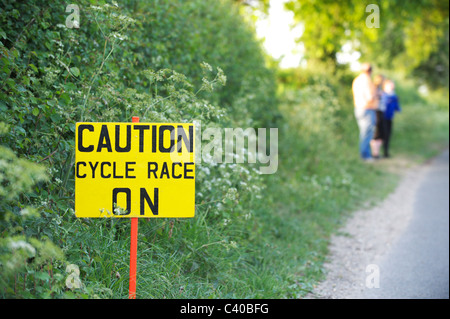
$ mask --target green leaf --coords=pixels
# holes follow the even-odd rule
[[[22,85],[18,85],[17,88],[18,91],[22,93],[28,92],[27,91]]]
[[[23,134],[23,135],[27,135],[26,134],[25,128],[24,130],[21,126],[16,125],[18,126],[15,126],[15,130],[16,130]]]
[[[76,77],[78,77],[80,74],[80,70],[76,67],[72,67],[71,69],[70,67],[70,72]]]
[[[48,100],[47,103],[47,105],[52,106],[50,107],[55,107],[56,105],[56,101],[54,100]]]
[[[37,73],[38,71],[37,67],[35,65],[30,63],[29,66],[33,71]]]
[[[15,83],[14,79],[13,79],[10,78],[6,80],[7,85],[11,88],[15,88]]]
[[[46,272],[40,271],[42,272],[37,272],[35,275],[36,278],[42,280],[46,281],[50,279],[51,278],[47,272]]]
[[[69,94],[65,93],[63,93],[59,98],[60,105],[61,104],[65,106],[69,105],[71,100],[70,101],[70,97]]]
[[[36,116],[39,114],[39,110],[36,106],[32,111],[32,113],[35,117]]]

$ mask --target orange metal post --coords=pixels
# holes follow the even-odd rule
[[[137,261],[137,246],[138,224],[138,217],[131,217],[131,229],[130,252],[130,268],[129,291],[129,299],[136,299],[136,283]],[[132,122],[135,123],[139,122],[139,117],[132,117]]]

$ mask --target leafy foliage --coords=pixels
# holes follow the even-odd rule
[[[73,209],[74,178],[73,174],[75,121],[129,121],[133,115],[141,116],[141,121],[158,122],[184,122],[201,121],[203,125],[241,125],[256,126],[270,123],[277,112],[275,90],[274,73],[264,66],[264,58],[250,28],[239,16],[238,9],[228,1],[175,1],[129,2],[120,7],[117,3],[79,1],[80,15],[79,28],[67,28],[66,23],[68,1],[35,1],[26,2],[4,1],[0,8],[0,84],[0,102],[2,130],[9,128],[2,136],[0,179],[2,250],[0,267],[2,274],[0,293],[6,296],[71,297],[126,296],[123,286],[127,264],[126,223],[117,221],[75,220]],[[198,216],[214,210],[207,219],[214,223],[232,219],[245,211],[243,207],[235,207],[236,193],[241,193],[240,199],[248,202],[257,195],[262,182],[253,169],[227,167],[205,162],[197,174],[199,201]],[[67,263],[80,266],[79,277],[83,284],[80,289],[70,290],[64,281],[70,274],[64,270]],[[157,221],[155,226],[141,227],[140,233],[149,238],[162,237],[165,223]],[[199,262],[182,255],[179,268],[196,269]],[[229,246],[228,235],[217,233],[218,246]],[[115,249],[108,255],[110,245],[124,247],[118,255]],[[175,237],[174,224],[172,220],[171,237]],[[246,176],[253,184],[241,182]],[[110,263],[107,259],[113,255],[116,261]],[[208,262],[214,269],[215,258]],[[192,228],[184,223],[182,228]],[[102,252],[107,258],[99,258]]]
[[[318,59],[322,61],[331,62],[336,68],[337,60],[337,53],[341,51],[343,45],[350,44],[352,49],[360,52],[363,60],[373,62],[383,69],[392,69],[401,70],[410,75],[416,75],[423,83],[427,83],[431,88],[442,87],[448,87],[448,57],[448,41],[449,5],[447,1],[431,0],[425,0],[412,2],[398,1],[377,1],[379,12],[379,28],[366,26],[366,21],[374,11],[366,11],[366,7],[372,2],[348,1],[344,3],[333,1],[290,0],[285,6],[294,13],[297,21],[303,24],[305,29],[300,39],[305,45],[308,60]]]

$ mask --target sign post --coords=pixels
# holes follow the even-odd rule
[[[132,217],[131,220],[130,248],[130,267],[129,290],[129,299],[136,299],[136,285],[137,263],[137,251],[138,221],[138,217]],[[132,117],[132,123],[139,123],[139,117]]]
[[[76,123],[75,151],[75,215],[80,218],[131,218],[129,299],[136,299],[137,246],[138,218],[192,218],[195,214],[195,129],[192,123],[141,123],[138,117],[133,117],[132,123]]]

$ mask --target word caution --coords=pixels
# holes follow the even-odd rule
[[[75,141],[76,148],[75,169],[75,210],[77,217],[124,217],[167,218],[194,217],[195,201],[195,129],[193,124],[179,123],[77,123]]]

